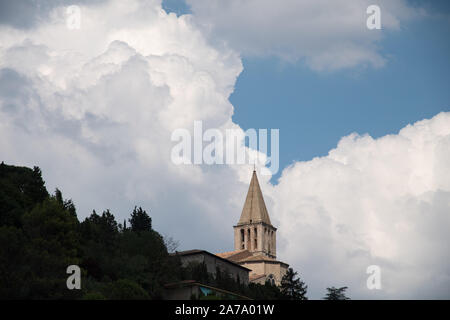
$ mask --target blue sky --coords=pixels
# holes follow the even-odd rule
[[[253,128],[280,128],[280,170],[271,181],[275,184],[283,168],[298,160],[309,160],[315,157],[327,155],[328,151],[336,146],[340,138],[353,132],[379,137],[387,134],[396,133],[407,124],[431,117],[440,112],[450,110],[450,91],[448,87],[450,80],[450,42],[448,36],[450,32],[450,21],[448,17],[450,6],[448,1],[414,1],[413,4],[423,6],[431,16],[409,22],[399,31],[387,33],[379,44],[381,53],[388,58],[386,65],[378,68],[361,66],[343,70],[319,72],[310,69],[301,60],[295,63],[285,62],[276,57],[253,57],[243,56],[244,69],[237,81],[235,90],[229,99],[236,109],[232,120],[244,129]],[[162,3],[166,10],[179,14],[190,13],[189,7],[182,1],[166,1]]]

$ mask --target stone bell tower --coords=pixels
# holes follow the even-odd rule
[[[271,258],[276,259],[276,228],[271,224],[269,216],[263,197],[255,170],[254,169],[253,173],[245,202],[239,221],[234,227],[234,250],[247,250],[255,255],[258,254]]]

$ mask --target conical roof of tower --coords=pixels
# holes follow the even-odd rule
[[[251,180],[247,195],[238,225],[243,224],[250,223],[263,222],[267,224],[271,225],[269,216],[264,200],[260,187],[256,173],[256,171],[253,171],[252,179]]]

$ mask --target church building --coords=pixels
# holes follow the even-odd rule
[[[272,224],[263,197],[255,170],[254,169],[252,176],[246,199],[244,205],[239,221],[234,227],[234,250],[229,252],[216,253],[216,255],[240,265],[251,270],[249,276],[249,281],[263,284],[268,281],[279,286],[282,278],[288,269],[289,265],[276,259],[276,233],[277,229]]]

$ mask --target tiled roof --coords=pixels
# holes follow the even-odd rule
[[[177,252],[170,254],[173,255],[185,256],[192,255],[203,254],[212,256],[219,259],[223,261],[225,261],[231,264],[244,269],[247,271],[249,271],[249,269],[239,264],[232,260],[224,258],[220,256],[209,252],[205,250],[193,249],[192,250],[180,251],[181,252],[175,251]]]
[[[277,261],[274,259],[261,254],[258,255],[253,256],[250,256],[246,257],[238,261],[241,262],[260,261]]]
[[[252,255],[248,250],[236,250],[234,251],[225,252],[221,253],[217,253],[216,255],[223,258],[230,260],[234,262],[238,262]]]
[[[263,275],[259,274],[261,275],[255,274],[251,275],[250,274],[249,280],[252,281],[257,280],[266,276],[267,275],[261,274]]]

